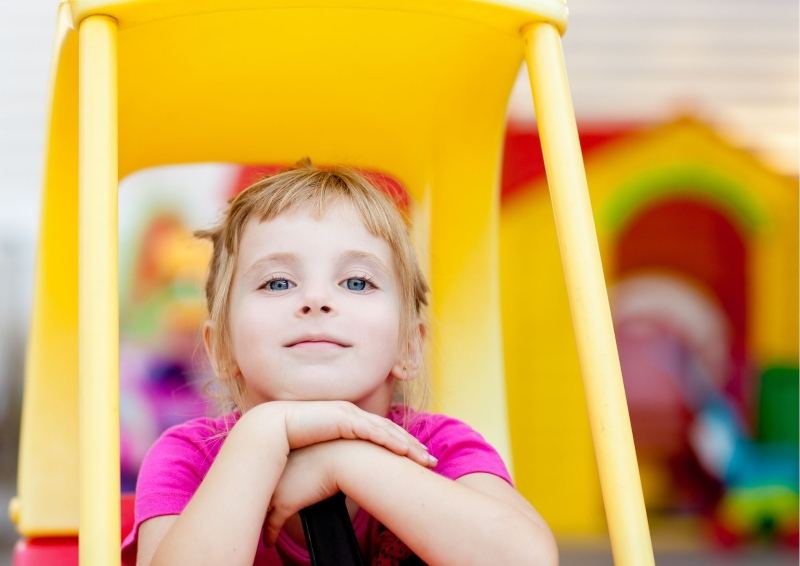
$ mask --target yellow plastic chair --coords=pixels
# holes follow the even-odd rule
[[[433,354],[431,368],[440,410],[468,419],[510,458],[507,438],[497,279],[475,295],[474,273],[497,273],[498,182],[507,99],[522,59],[527,62],[570,296],[612,546],[616,563],[637,566],[654,563],[606,294],[560,42],[566,23],[567,8],[561,0],[140,0],[73,0],[60,3],[35,295],[26,374],[18,487],[11,512],[23,537],[75,535],[80,527],[80,564],[105,566],[119,563],[118,299],[117,294],[117,190],[120,177],[156,165],[199,162],[291,163],[306,155],[318,163],[343,163],[388,173],[403,183],[415,201],[415,231],[432,284]]]

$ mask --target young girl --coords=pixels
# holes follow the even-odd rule
[[[356,171],[342,168],[319,170],[308,163],[256,182],[236,197],[218,227],[202,234],[214,243],[206,291],[210,316],[204,328],[204,343],[215,372],[229,393],[233,411],[217,419],[199,418],[167,430],[151,449],[140,470],[137,487],[134,530],[123,544],[123,557],[140,565],[191,565],[309,564],[298,511],[342,491],[363,553],[372,563],[397,564],[412,552],[428,564],[556,564],[557,553],[551,533],[539,515],[511,485],[509,474],[495,450],[477,433],[456,419],[416,411],[393,401],[422,370],[426,284],[415,259],[403,218],[390,199]]]

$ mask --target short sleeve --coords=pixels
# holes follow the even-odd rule
[[[454,480],[472,473],[488,473],[498,476],[513,486],[512,480],[503,460],[493,446],[487,442],[481,434],[462,421],[443,415],[433,415],[417,414],[408,430],[428,447],[430,453],[438,459],[438,464],[434,470],[438,474]]]
[[[134,510],[134,525],[132,530],[123,542],[122,548],[124,563],[130,563],[129,557],[135,554],[139,526],[149,519],[159,516],[180,514],[189,502],[205,476],[224,438],[224,434],[218,434],[208,419],[197,419],[165,431],[149,450],[143,461],[138,474]]]

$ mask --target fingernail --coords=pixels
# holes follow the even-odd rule
[[[428,462],[429,462],[431,466],[436,466],[438,463],[438,459],[432,455],[429,455],[428,458]]]

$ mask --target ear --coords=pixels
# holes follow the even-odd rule
[[[392,368],[391,374],[397,379],[402,380],[410,380],[416,378],[424,364],[424,343],[427,331],[425,325],[421,321],[417,321],[406,357],[404,359],[398,360]]]
[[[205,352],[215,374],[218,375],[218,370],[215,357],[213,354],[213,350],[212,341],[214,329],[214,323],[210,320],[205,320],[202,329],[202,335]]]
[[[203,342],[206,354],[213,371],[215,375],[221,379],[225,378],[220,374],[220,370],[214,350],[214,334],[217,330],[214,322],[210,320],[206,320],[203,324],[202,332],[203,336]],[[238,367],[234,367],[232,369],[234,377],[240,375]]]

